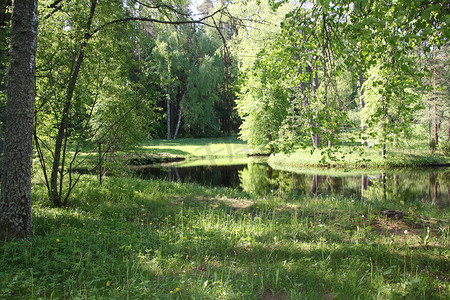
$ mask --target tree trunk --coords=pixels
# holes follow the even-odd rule
[[[9,35],[8,32],[10,28],[10,22],[11,16],[10,12],[11,0],[0,0],[0,38],[1,36],[0,45],[0,91],[5,91],[5,79],[7,70],[8,52],[9,45],[8,40]]]
[[[363,75],[360,75],[359,78],[359,102],[360,110],[361,112],[363,108],[364,110],[365,104],[363,98],[364,90],[363,92],[363,87],[364,79]],[[367,140],[362,135],[361,144],[364,146],[368,146]],[[361,118],[361,130],[363,133],[365,129],[365,125],[363,120]]]
[[[28,238],[32,237],[31,194],[32,142],[34,123],[34,98],[35,76],[35,63],[37,40],[37,0],[15,0],[13,6],[10,53],[10,62],[8,76],[6,134],[5,151],[3,161],[2,184],[0,206],[0,236],[7,239],[18,238]]]
[[[172,116],[171,111],[171,102],[170,97],[171,89],[169,85],[167,88],[167,101],[166,99],[167,107],[167,140],[170,140],[171,138],[171,120]]]
[[[183,110],[183,105],[184,104],[180,103],[180,107],[179,112],[178,119],[175,131],[173,138],[174,140],[177,139],[178,134],[181,123],[182,116]],[[186,93],[184,93],[181,101],[183,101]]]
[[[437,105],[437,95],[436,76],[436,48],[435,46],[433,50],[434,58],[433,78],[434,102],[434,144],[436,148],[438,145],[438,124]]]
[[[226,106],[225,127],[223,130],[229,135],[231,134],[231,102],[230,95],[231,95],[229,86],[230,76],[230,65],[231,65],[229,52],[227,47],[225,47],[224,52],[225,77],[225,90]]]

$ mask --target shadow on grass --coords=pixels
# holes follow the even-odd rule
[[[258,299],[269,290],[281,291],[295,299],[367,299],[378,293],[384,296],[418,298],[423,295],[428,299],[439,298],[441,292],[433,287],[430,271],[439,277],[448,274],[448,260],[425,255],[405,249],[400,251],[388,245],[348,240],[345,232],[338,232],[332,237],[325,227],[317,226],[310,231],[303,225],[293,225],[290,212],[286,210],[275,218],[270,212],[248,215],[248,211],[232,207],[226,202],[216,205],[217,195],[223,193],[231,197],[230,191],[205,189],[195,186],[155,181],[147,182],[129,179],[110,179],[101,186],[85,180],[74,194],[73,205],[66,209],[52,209],[40,206],[34,209],[35,236],[32,242],[23,241],[8,243],[0,242],[0,274],[4,280],[0,281],[0,298],[96,298],[167,299],[177,298],[194,299]],[[201,197],[208,200],[203,201],[193,200]],[[296,234],[304,230],[305,234]]]
[[[146,149],[146,152],[148,152],[152,154],[158,154],[160,155],[169,154],[177,156],[185,156],[190,155],[190,153],[182,150],[170,148],[152,148],[150,149]],[[165,145],[163,146],[167,146],[169,145]]]

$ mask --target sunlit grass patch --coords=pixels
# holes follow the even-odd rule
[[[402,148],[401,147],[390,149],[385,160],[382,159],[380,150],[366,147],[356,147],[342,146],[339,151],[333,154],[338,160],[332,160],[328,158],[324,150],[316,150],[312,152],[310,148],[304,149],[296,149],[293,153],[287,154],[279,153],[269,158],[269,162],[276,166],[289,166],[293,167],[310,166],[317,167],[319,166],[344,168],[349,167],[365,168],[388,167],[412,167],[434,165],[450,164],[450,159],[439,153],[432,153],[428,150],[414,150]]]
[[[245,156],[250,152],[245,142],[241,141],[236,137],[227,137],[225,138],[196,138],[169,140],[150,140],[144,143],[140,146],[136,148],[136,151],[151,154],[169,153],[169,154],[192,158],[195,157],[199,158],[237,156]]]

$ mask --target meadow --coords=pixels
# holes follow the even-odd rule
[[[50,208],[45,189],[41,184],[33,187],[34,238],[30,241],[0,242],[0,299],[448,299],[450,295],[450,234],[448,209],[439,211],[423,203],[388,203],[336,197],[301,198],[294,195],[282,196],[253,197],[235,189],[208,188],[193,184],[185,184],[120,177],[105,177],[101,186],[96,177],[85,175],[75,190],[69,206],[62,208]],[[408,215],[403,219],[390,218],[381,213],[384,208],[394,208]]]

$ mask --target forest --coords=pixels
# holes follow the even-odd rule
[[[449,69],[450,3],[436,0],[292,0],[0,0],[0,169],[1,173],[0,226],[0,298],[239,299],[444,299],[450,296],[449,207],[450,121]],[[237,159],[246,168],[237,170],[234,186],[207,186],[190,181],[182,183],[178,170],[164,164],[185,160],[190,167],[204,164],[206,158],[221,166],[221,159]],[[170,180],[144,178],[142,169],[151,164],[168,170]],[[322,195],[322,188],[334,192],[342,188],[342,194]],[[352,171],[356,182],[338,177]],[[416,186],[415,179],[429,183],[428,187]],[[209,183],[220,175],[205,173]],[[402,172],[416,174],[405,179]],[[399,188],[399,181],[412,189]]]

